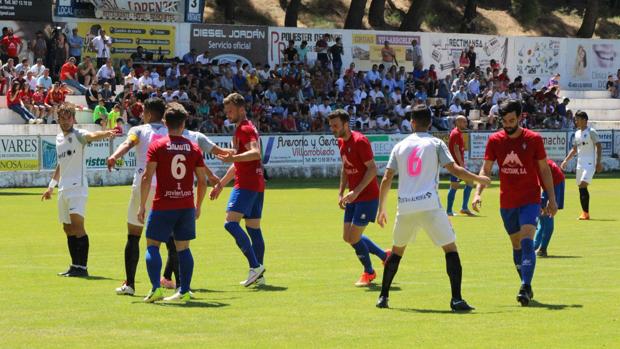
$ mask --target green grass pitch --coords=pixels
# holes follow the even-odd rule
[[[91,188],[87,209],[86,225],[91,241],[89,265],[90,279],[61,278],[55,275],[69,264],[66,240],[57,219],[56,201],[40,202],[41,189],[0,189],[1,232],[0,257],[0,348],[126,348],[159,347],[214,348],[344,347],[353,348],[620,348],[620,246],[620,179],[614,174],[596,178],[590,189],[592,221],[579,222],[578,192],[572,178],[567,179],[566,208],[556,217],[556,230],[549,249],[552,258],[538,259],[533,285],[537,304],[523,309],[515,300],[519,285],[512,261],[511,247],[498,214],[498,187],[486,190],[481,218],[453,217],[463,268],[463,296],[478,309],[470,314],[452,314],[449,310],[449,284],[443,255],[422,232],[415,243],[409,246],[396,277],[389,310],[375,309],[382,272],[380,261],[372,257],[379,276],[373,288],[356,288],[352,285],[363,271],[352,249],[341,240],[342,212],[337,205],[337,180],[269,181],[262,225],[267,246],[266,261],[268,287],[245,289],[237,283],[247,275],[247,263],[223,225],[228,188],[216,202],[206,202],[198,226],[197,239],[191,245],[196,264],[192,285],[197,299],[186,305],[145,304],[141,302],[149,287],[144,259],[145,241],[141,240],[141,258],[137,274],[137,297],[117,296],[113,291],[124,279],[123,251],[126,238],[126,212],[130,187]],[[390,247],[396,192],[390,194],[389,228],[382,230],[373,223],[365,232],[383,247]],[[440,192],[445,201],[447,183],[443,180]],[[460,190],[455,205],[463,198]]]

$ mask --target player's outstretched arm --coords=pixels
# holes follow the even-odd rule
[[[486,186],[479,182],[476,188],[476,191],[472,203],[472,207],[474,211],[479,212],[482,203],[481,196],[483,191]],[[490,178],[492,172],[492,168],[494,161],[489,160],[485,160],[478,176]]]
[[[366,166],[366,171],[360,183],[354,189],[344,196],[342,200],[345,204],[350,203],[356,200],[360,193],[374,180],[376,181],[377,173],[377,168],[373,159],[368,161],[363,164]]]
[[[562,162],[560,165],[560,168],[565,171],[568,163],[577,153],[577,148],[578,147],[574,146],[573,147],[566,157]]]
[[[548,164],[546,158],[538,161],[539,170],[541,177],[542,183],[547,194],[548,198],[548,203],[546,208],[546,212],[551,218],[556,214],[558,209],[557,206],[554,187],[553,182],[552,174]]]
[[[474,181],[485,186],[490,185],[491,181],[490,177],[479,175],[474,174],[464,168],[453,162],[445,165],[444,168],[449,171],[452,175],[463,180],[468,181]]]
[[[115,167],[116,161],[130,151],[134,146],[138,144],[138,138],[134,136],[133,138],[131,135],[120,145],[119,145],[112,155],[107,159],[107,165],[109,172]]]
[[[87,142],[91,142],[109,138],[113,138],[117,135],[116,134],[113,130],[104,130],[100,131],[90,132],[85,135],[85,138]]]
[[[385,206],[389,192],[390,191],[394,175],[395,175],[395,170],[387,168],[385,173],[382,179],[380,187],[379,204],[377,222],[382,228],[387,224],[387,214]]]
[[[58,182],[60,175],[59,165],[57,163],[57,165],[50,181],[48,187],[44,193],[43,194],[41,198],[42,201],[51,199],[51,195],[52,195],[54,189],[58,183]]]
[[[195,167],[195,175],[197,179],[197,183],[196,206],[196,210],[195,219],[198,220],[201,214],[201,210],[202,204],[206,195],[208,185],[207,180],[207,166],[203,167]]]
[[[148,162],[146,167],[146,171],[142,177],[140,188],[141,197],[140,198],[140,207],[138,215],[138,221],[144,225],[145,217],[146,205],[150,191],[151,187],[152,180],[157,167],[157,162]]]

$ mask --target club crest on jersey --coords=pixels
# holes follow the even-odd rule
[[[523,149],[524,151],[527,147],[527,144],[525,143],[522,144]]]

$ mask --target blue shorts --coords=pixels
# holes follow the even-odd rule
[[[457,183],[461,181],[461,179],[452,175],[450,177],[450,182],[457,182]]]
[[[233,188],[227,206],[227,212],[232,211],[242,213],[245,219],[259,219],[262,215],[264,196],[264,192],[257,192],[245,189]]]
[[[188,208],[186,209],[164,210],[151,210],[146,225],[146,238],[162,242],[167,242],[172,235],[176,241],[181,241],[192,240],[196,238],[195,227],[195,208]]]
[[[344,223],[351,223],[356,226],[363,227],[367,226],[370,222],[374,222],[378,211],[379,199],[368,201],[351,203],[346,205],[345,210],[344,219]]]
[[[538,218],[540,214],[541,208],[541,204],[529,204],[517,208],[507,209],[500,208],[500,211],[504,226],[508,234],[511,235],[520,231],[521,226],[529,224],[530,225],[536,226],[538,222]]]
[[[563,181],[555,186],[554,189],[558,209],[563,209],[564,204],[564,200],[565,182]],[[548,200],[548,198],[546,192],[547,191],[543,191],[541,199],[542,199],[542,207],[546,207]]]

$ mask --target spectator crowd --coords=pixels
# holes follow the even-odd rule
[[[433,112],[433,129],[444,131],[451,129],[458,115],[467,116],[471,127],[490,130],[498,128],[498,104],[506,99],[517,99],[523,103],[523,125],[530,128],[560,129],[572,127],[572,115],[567,106],[570,100],[560,98],[560,75],[556,74],[546,82],[539,78],[525,82],[520,76],[512,77],[508,68],[492,60],[488,66],[478,65],[474,46],[464,50],[458,60],[458,66],[447,72],[439,72],[434,64],[424,65],[421,48],[416,41],[412,42],[413,71],[408,71],[398,62],[389,42],[385,42],[381,52],[382,62],[365,71],[358,70],[354,63],[343,68],[342,57],[344,50],[339,37],[330,46],[331,36],[326,34],[314,44],[317,60],[310,61],[307,41],[297,45],[292,40],[282,52],[282,63],[271,66],[267,64],[219,61],[211,58],[208,51],[198,53],[194,48],[180,58],[165,60],[140,47],[129,57],[114,64],[110,53],[115,41],[102,30],[87,46],[95,53],[95,59],[81,56],[86,43],[75,28],[69,36],[58,30],[49,35],[39,31],[27,49],[22,47],[22,40],[9,28],[3,28],[0,43],[0,94],[6,94],[7,105],[29,123],[54,122],[58,106],[65,101],[67,94],[84,95],[84,106],[93,111],[93,121],[105,128],[122,128],[123,124],[136,125],[142,122],[143,103],[148,97],[158,96],[169,102],[180,102],[189,112],[188,128],[206,133],[231,133],[235,127],[225,117],[222,102],[227,93],[238,92],[245,97],[250,118],[261,132],[328,132],[327,116],[333,110],[343,108],[350,114],[352,128],[363,132],[408,133],[412,131],[410,113],[414,106],[424,104]],[[615,97],[619,95],[620,69],[616,77],[610,76],[608,88]],[[26,53],[33,59],[17,59],[20,52]]]

